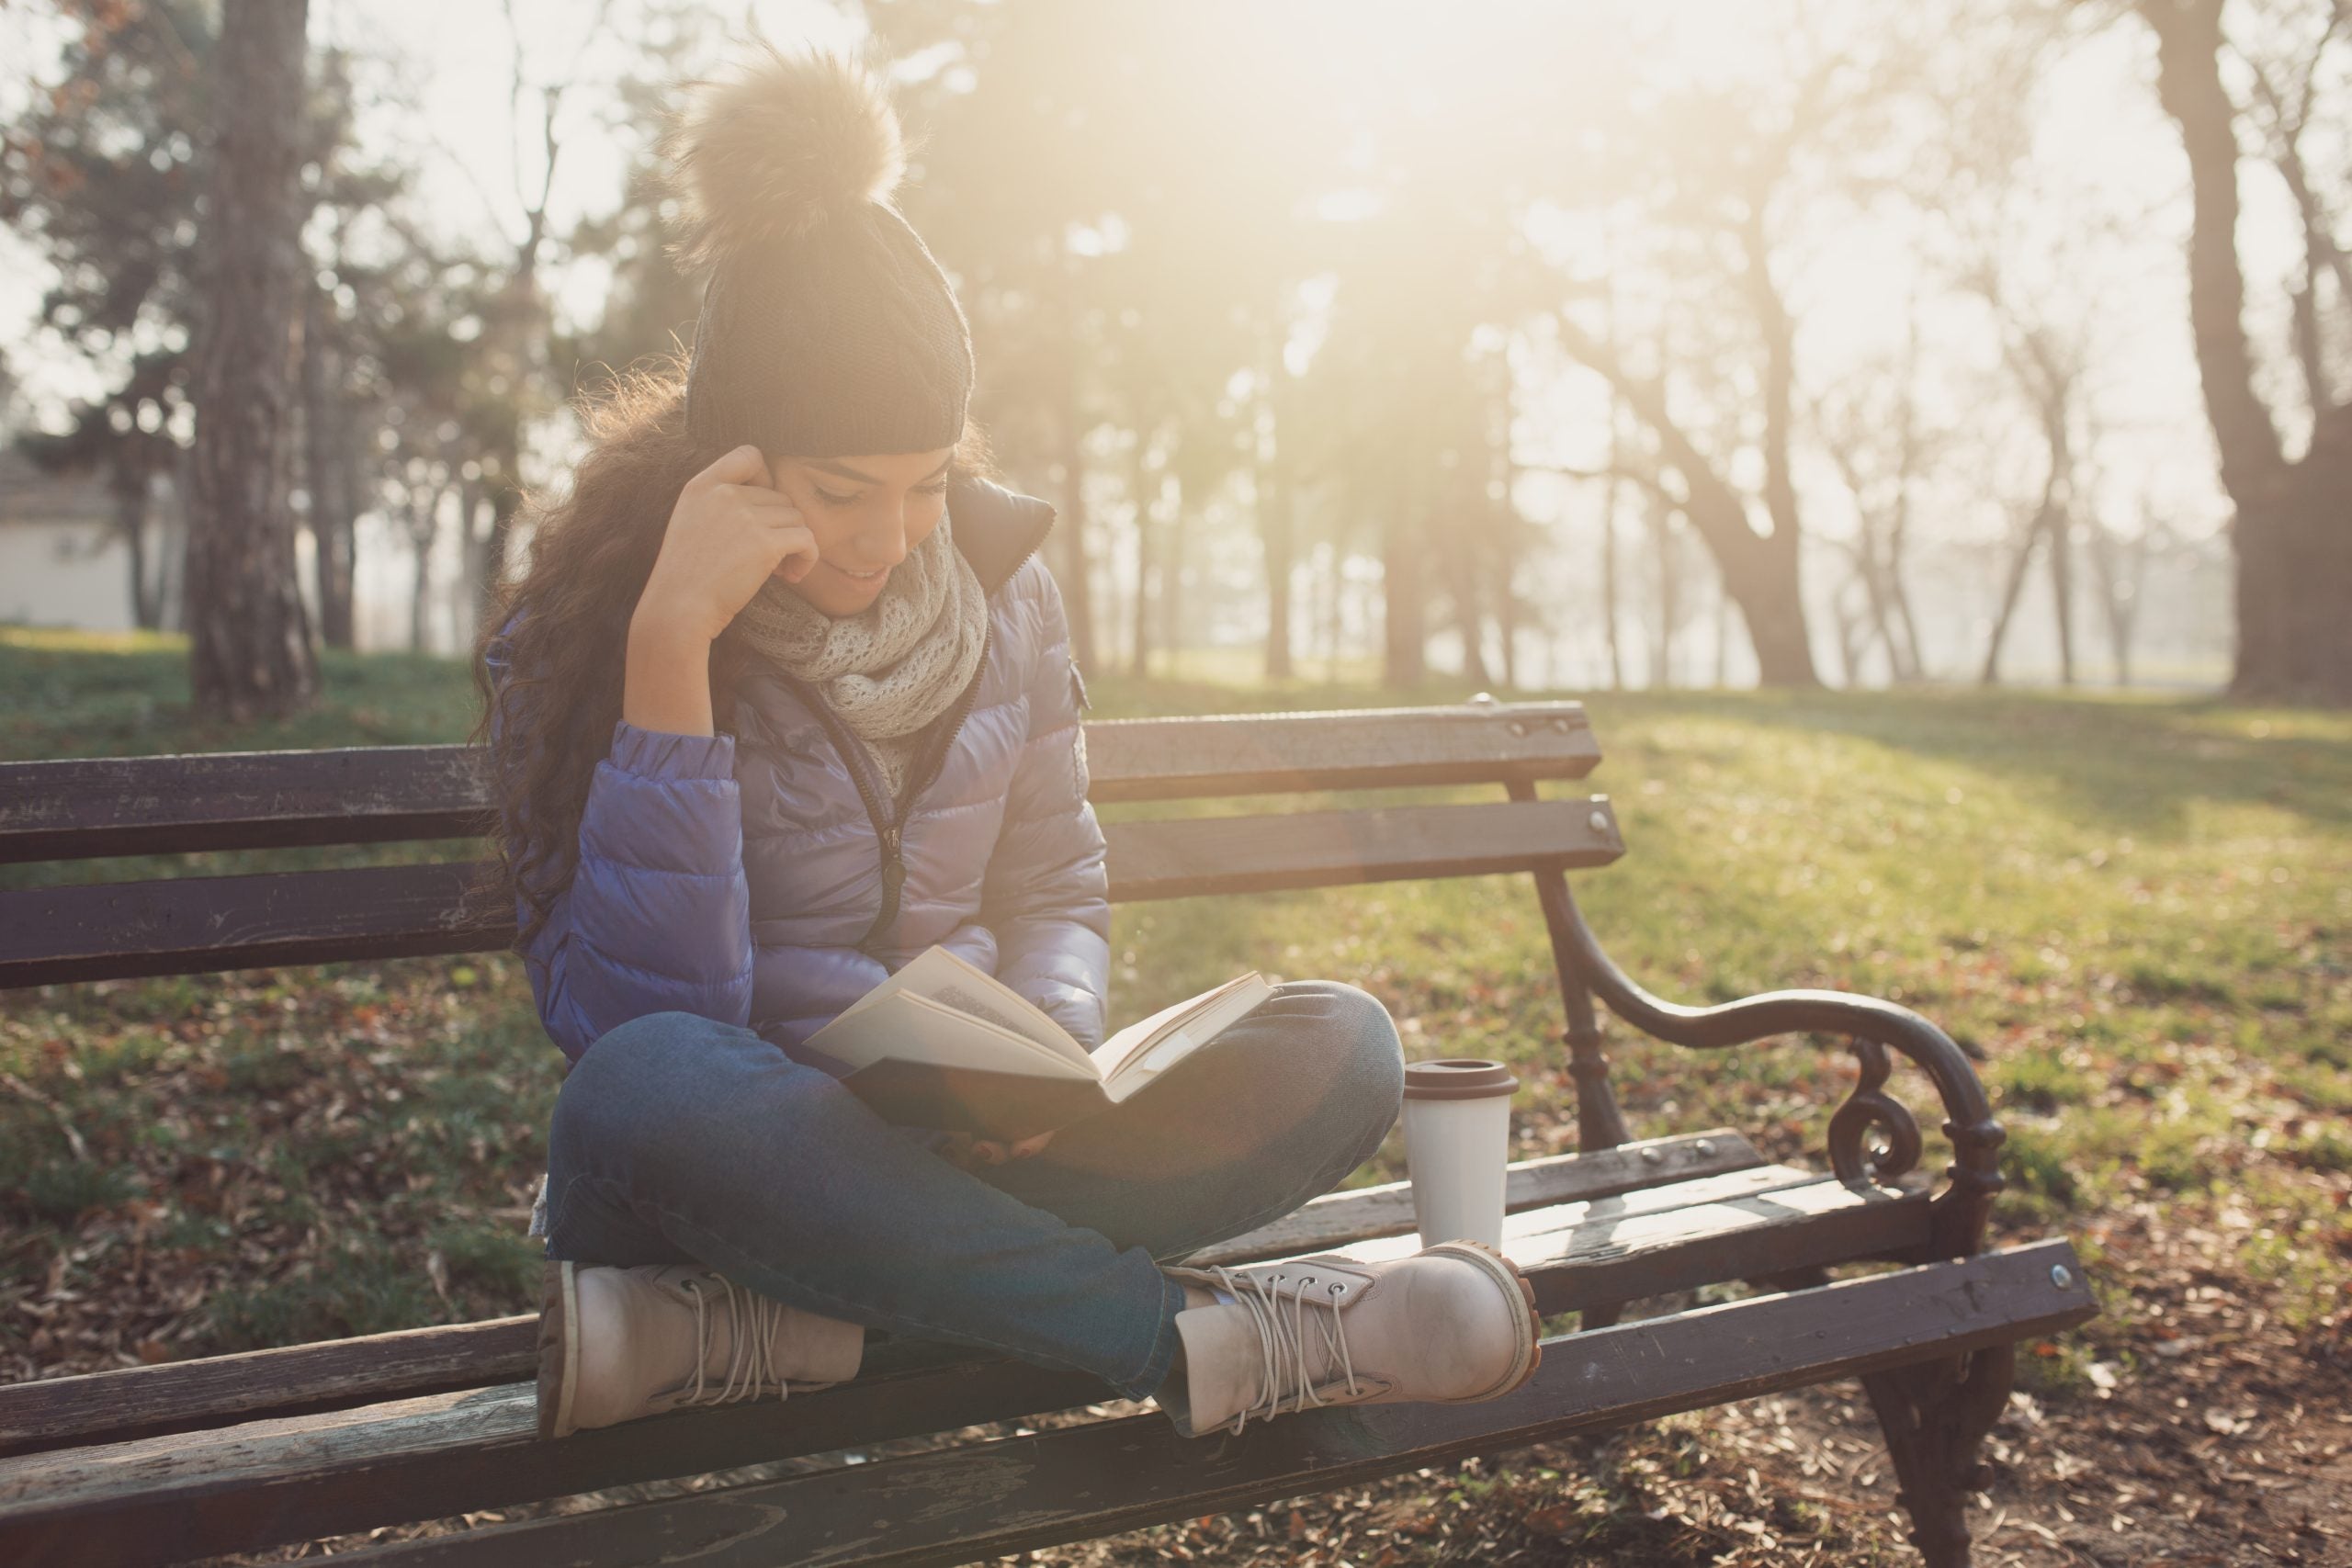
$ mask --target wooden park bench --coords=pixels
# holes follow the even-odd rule
[[[1581,1152],[1513,1166],[1506,1248],[1536,1282],[1544,1313],[1581,1314],[1522,1389],[1489,1404],[1329,1408],[1187,1443],[1157,1413],[1066,1423],[860,1462],[868,1446],[1076,1410],[1116,1397],[1095,1380],[932,1344],[879,1343],[855,1382],[819,1393],[674,1414],[543,1443],[534,1436],[534,1316],[397,1332],[0,1387],[0,1564],[157,1564],[805,1456],[806,1470],[779,1478],[362,1548],[357,1561],[447,1564],[959,1562],[1223,1510],[1830,1380],[1860,1376],[1882,1421],[1917,1540],[1931,1564],[1968,1560],[1962,1510],[1982,1438],[2007,1402],[2016,1341],[2047,1336],[2095,1314],[2079,1261],[2064,1239],[1984,1251],[2001,1134],[1970,1064],[1947,1035],[1905,1008],[1826,991],[1787,991],[1703,1009],[1657,1000],[1613,966],[1581,918],[1564,874],[1610,864],[1624,852],[1608,799],[1539,787],[1588,775],[1600,755],[1580,705],[1475,703],[1448,708],[1093,722],[1085,735],[1099,804],[1500,784],[1508,798],[1110,822],[1112,897],[1133,900],[1503,873],[1531,874],[1559,973]],[[0,987],[496,950],[512,942],[511,907],[468,861],[38,886],[0,892]],[[480,835],[486,801],[475,755],[455,747],[0,764],[0,862],[75,863],[118,856],[456,840]],[[1736,1130],[1633,1141],[1611,1090],[1596,1002],[1626,1025],[1709,1051],[1787,1033],[1858,1056],[1859,1084],[1828,1122],[1827,1174],[1767,1160]],[[1194,1261],[1257,1259],[1343,1247],[1373,1258],[1415,1247],[1408,1191],[1395,1186],[1335,1193]],[[1911,1114],[1884,1090],[1894,1054],[1910,1059],[1941,1097],[1951,1161],[1940,1189],[1916,1169],[1923,1142]],[[1645,1319],[1623,1316],[1632,1302],[1741,1281],[1753,1293]]]

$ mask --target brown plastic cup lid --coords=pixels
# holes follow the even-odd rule
[[[1517,1078],[1504,1065],[1491,1060],[1472,1058],[1452,1058],[1407,1063],[1404,1098],[1410,1100],[1446,1100],[1509,1097],[1519,1086]]]

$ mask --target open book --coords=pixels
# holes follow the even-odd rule
[[[1255,971],[1135,1022],[1090,1052],[1044,1012],[984,971],[935,945],[915,957],[806,1041],[807,1046],[849,1066],[845,1083],[886,1119],[901,1124],[972,1132],[993,1138],[1016,1139],[1068,1124],[1131,1097],[1272,995],[1272,986]]]

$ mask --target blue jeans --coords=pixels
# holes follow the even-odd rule
[[[1136,1100],[1062,1129],[1041,1155],[969,1172],[930,1151],[922,1133],[885,1122],[831,1075],[796,1061],[752,1031],[680,1012],[645,1016],[604,1034],[577,1061],[560,1089],[550,1129],[548,1258],[601,1264],[695,1262],[778,1301],[893,1335],[982,1346],[1033,1363],[1091,1371],[1133,1399],[1150,1395],[1170,1371],[1182,1291],[1158,1266],[1281,1216],[1333,1187],[1375,1151],[1399,1111],[1403,1068],[1397,1032],[1384,1007],[1364,990],[1335,981],[1281,984],[1268,1000],[1170,1071]]]

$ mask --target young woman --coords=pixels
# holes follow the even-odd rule
[[[1108,922],[1103,838],[1088,801],[1080,682],[1055,582],[1037,558],[1052,509],[990,482],[965,420],[974,374],[967,326],[944,274],[889,200],[903,170],[896,119],[876,80],[841,61],[775,56],[699,97],[673,137],[686,214],[682,252],[710,273],[688,366],[627,381],[598,406],[569,498],[537,512],[529,560],[482,655],[486,716],[528,969],[544,1024],[570,1064],[551,1126],[539,1391],[542,1436],[853,1377],[867,1330],[960,1342],[1098,1375],[1131,1398],[1155,1395],[1186,1433],[1327,1402],[1492,1398],[1523,1382],[1536,1360],[1532,1290],[1500,1256],[1465,1242],[1376,1266],[1337,1258],[1276,1269],[1189,1270],[1169,1263],[1327,1192],[1376,1148],[1399,1109],[1398,1035],[1376,999],[1344,983],[1292,981],[1134,1102],[1011,1148],[889,1125],[844,1088],[807,1038],[911,956],[939,942],[993,973],[1091,1045],[1104,1037]]]

